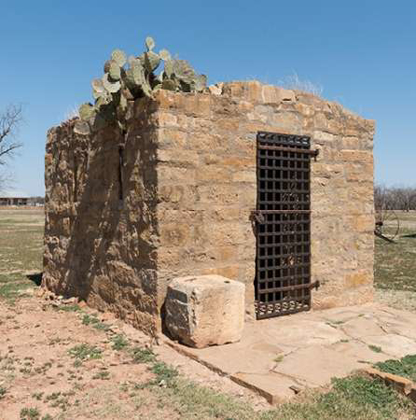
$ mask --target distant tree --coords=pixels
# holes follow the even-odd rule
[[[406,187],[387,187],[380,185],[376,185],[374,189],[374,199],[375,207],[376,211],[385,210],[387,209],[392,210],[401,210],[405,211],[416,210],[416,188]]]
[[[397,200],[398,208],[407,212],[411,210],[412,205],[413,197],[415,193],[415,190],[411,188],[397,188],[395,192]]]
[[[17,140],[18,131],[22,122],[22,107],[14,105],[10,105],[2,112],[0,112],[0,166],[4,166],[7,160],[13,157],[15,153],[23,144]],[[5,186],[10,180],[9,176],[3,171],[0,175],[0,189],[5,187]]]
[[[375,185],[374,190],[374,199],[375,209],[378,211],[388,209],[390,209],[394,207],[393,199],[392,195],[391,190],[383,185]]]

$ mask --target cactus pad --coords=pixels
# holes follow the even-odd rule
[[[178,79],[188,85],[192,84],[193,81],[195,77],[195,72],[188,62],[185,60],[181,60],[175,59],[177,60],[173,60],[173,72]]]
[[[87,135],[91,134],[91,132],[90,125],[85,121],[77,121],[75,124],[74,128],[74,132],[77,134],[82,135]]]
[[[163,49],[159,51],[159,55],[161,59],[165,61],[170,60],[171,60],[171,56],[168,50],[164,49]]]
[[[160,63],[161,59],[160,59],[159,55],[151,51],[149,51],[144,54],[144,65],[147,71],[150,73],[154,72],[158,67]]]
[[[207,81],[207,76],[205,75],[197,75],[195,79],[195,91],[198,92],[202,92],[206,89]]]
[[[116,81],[114,82],[109,80],[109,75],[106,73],[103,77],[102,79],[103,85],[107,92],[111,93],[115,93],[119,91],[121,87],[121,85],[120,81]]]
[[[145,43],[148,51],[154,50],[153,49],[155,46],[155,42],[153,38],[149,36],[147,38],[146,36],[146,40]]]
[[[108,73],[112,80],[116,81],[120,80],[121,74],[121,72],[120,67],[116,61],[112,60],[110,60],[109,72]]]
[[[104,65],[104,73],[108,73],[110,68],[110,64],[111,60],[107,60]]]
[[[113,60],[117,63],[119,67],[123,67],[126,63],[126,54],[121,50],[117,49],[113,51],[111,56],[112,60]]]
[[[105,90],[101,79],[94,79],[91,84],[92,84],[93,90],[99,93],[101,93]]]
[[[155,44],[153,38],[147,37],[145,42],[146,51],[138,56],[130,56],[126,60],[126,54],[121,50],[117,49],[112,52],[111,57],[104,65],[104,74],[102,79],[94,79],[92,82],[93,96],[95,100],[95,106],[89,103],[81,106],[80,111],[81,120],[75,129],[78,134],[87,134],[89,129],[93,130],[99,130],[110,124],[117,124],[123,131],[126,126],[126,121],[133,117],[133,109],[128,103],[137,99],[145,97],[152,98],[157,90],[164,89],[172,91],[197,92],[203,92],[206,88],[207,79],[205,75],[198,75],[186,60],[172,59],[170,53],[165,49],[160,50],[158,55],[154,50]],[[163,60],[164,67],[159,74],[154,74]]]
[[[164,64],[164,72],[168,78],[172,78],[173,72],[173,60],[166,60]]]
[[[144,70],[142,66],[140,61],[136,60],[136,62],[134,62],[131,69],[132,73],[133,81],[135,85],[140,86],[144,81]]]
[[[82,121],[87,121],[95,115],[96,111],[95,107],[90,103],[85,103],[81,105],[79,109],[79,114]]]

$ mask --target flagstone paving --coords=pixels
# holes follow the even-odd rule
[[[242,385],[255,390],[272,403],[287,399],[306,388],[329,385],[332,377],[343,377],[358,369],[365,367],[377,362],[410,354],[416,354],[416,314],[374,304],[367,305],[308,312],[282,317],[258,321],[252,320],[246,322],[242,340],[237,343],[200,349],[195,349],[167,340],[169,344],[181,352]]]

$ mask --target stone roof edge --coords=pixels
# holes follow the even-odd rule
[[[282,101],[293,102],[297,102],[301,100],[305,103],[319,107],[329,107],[328,111],[330,112],[336,109],[350,117],[364,120],[368,123],[375,125],[375,120],[365,118],[337,102],[328,100],[312,93],[304,91],[292,89],[288,89],[275,85],[266,84],[257,80],[235,81],[221,82],[208,87],[209,92],[214,95],[228,95],[234,98],[238,98],[264,104],[279,105]]]

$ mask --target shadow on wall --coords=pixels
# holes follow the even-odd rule
[[[66,296],[76,296],[99,309],[111,309],[123,318],[136,316],[135,311],[157,314],[156,281],[148,274],[156,271],[156,247],[152,235],[157,234],[156,205],[156,142],[150,133],[156,132],[149,124],[149,110],[143,109],[141,115],[133,121],[126,137],[114,129],[106,129],[90,139],[89,152],[82,154],[83,160],[72,165],[75,180],[71,198],[76,202],[77,216],[71,217],[70,232],[64,263],[60,268],[60,276],[53,289]],[[120,145],[124,145],[124,152],[120,154]]]

